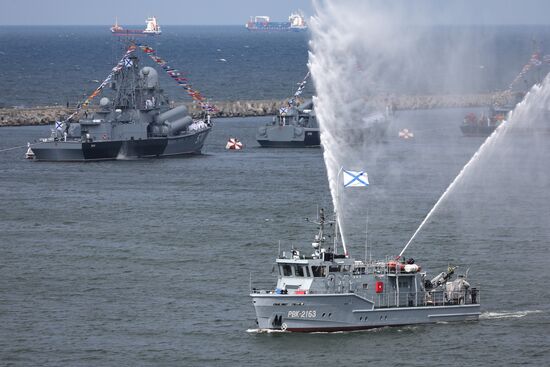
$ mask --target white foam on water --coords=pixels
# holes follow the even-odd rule
[[[261,334],[282,333],[289,333],[288,331],[284,331],[279,329],[263,329],[258,328],[254,329],[247,329],[246,332],[248,333],[257,334]]]
[[[480,315],[480,319],[486,319],[484,320],[493,319],[501,319],[518,318],[522,318],[529,315],[534,314],[542,313],[545,311],[539,310],[526,310],[524,311],[511,311],[489,312],[484,312]]]

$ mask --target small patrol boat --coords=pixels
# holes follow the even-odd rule
[[[280,254],[276,260],[277,282],[275,288],[266,290],[252,288],[250,294],[256,313],[257,324],[260,331],[322,332],[350,331],[392,326],[455,321],[478,320],[480,313],[480,295],[478,289],[470,285],[465,274],[455,276],[456,267],[451,266],[431,279],[414,260],[401,257],[380,261],[369,261],[356,259],[350,256],[343,244],[343,253],[338,253],[338,221],[326,221],[322,208],[316,221],[320,229],[312,242],[313,253],[307,256],[296,249]],[[333,241],[328,241],[325,229],[326,224],[334,225]]]
[[[273,119],[272,123],[261,127],[257,131],[256,138],[259,144],[263,147],[319,147],[321,143],[320,140],[320,131],[313,106],[313,102],[309,100],[298,106],[291,104],[290,106],[281,108],[278,114]]]

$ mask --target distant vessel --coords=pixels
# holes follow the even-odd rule
[[[139,30],[125,29],[118,24],[118,18],[116,18],[115,23],[110,29],[111,33],[118,35],[159,35],[162,33],[161,28],[157,21],[156,17],[150,17],[146,19],[146,28],[143,30]]]
[[[468,113],[465,117],[462,124],[459,126],[464,136],[473,137],[483,137],[491,135],[498,126],[506,121],[507,115],[513,108],[511,105],[506,107],[492,107],[490,110],[488,115],[482,114],[479,118],[473,113]]]
[[[491,135],[495,129],[507,120],[509,112],[513,110],[517,104],[524,98],[525,92],[521,91],[513,94],[508,94],[508,101],[499,105],[491,106],[486,114],[484,111],[479,117],[475,114],[471,112],[465,116],[460,128],[463,135],[469,137],[485,137]]]
[[[264,290],[252,289],[250,295],[255,309],[258,328],[262,331],[276,330],[298,332],[327,332],[360,330],[380,327],[455,321],[478,320],[480,314],[479,293],[477,288],[471,287],[465,274],[452,279],[456,268],[449,266],[447,270],[430,279],[413,260],[401,258],[382,261],[369,261],[355,259],[349,256],[345,247],[340,255],[337,250],[338,222],[334,221],[335,227],[334,242],[327,241],[324,227],[327,222],[321,209],[318,220],[319,230],[312,244],[314,252],[310,255],[304,255],[294,247],[289,253],[283,252],[276,260],[275,267],[278,278],[274,289]]]
[[[156,19],[156,17],[151,17],[146,19],[146,29],[142,32],[145,34],[155,35],[159,35],[162,33],[161,28]]]
[[[34,159],[40,161],[88,161],[171,156],[190,154],[200,154],[205,140],[211,129],[210,116],[206,114],[203,120],[195,120],[189,115],[186,106],[170,108],[168,99],[164,94],[159,84],[157,71],[151,67],[139,68],[138,60],[131,47],[125,56],[102,85],[110,85],[114,92],[112,100],[106,97],[101,99],[97,110],[93,113],[84,112],[82,117],[75,122],[71,117],[62,122],[57,122],[49,138],[40,139],[40,143],[33,145]],[[101,85],[92,95],[99,94]]]
[[[118,17],[115,18],[115,23],[110,29],[112,33],[115,33],[124,31],[123,27],[121,27],[118,23]]]
[[[272,122],[258,128],[256,138],[259,144],[263,147],[281,147],[285,148],[308,147],[318,147],[321,145],[320,136],[320,131],[313,104],[311,100],[309,100],[296,107],[293,102],[290,106],[281,108],[278,114],[274,117]],[[374,112],[363,117],[356,127],[350,128],[345,128],[340,131],[350,145],[356,145],[368,143],[380,143],[385,139],[389,125],[391,121],[391,111],[388,109],[386,113],[380,112]]]
[[[320,146],[320,132],[312,102],[311,100],[297,106],[282,107],[276,117],[274,117],[272,123],[259,128],[256,137],[261,146],[266,147],[316,147]]]
[[[275,31],[273,32],[282,31],[305,31],[308,27],[304,16],[301,11],[291,13],[288,19],[288,22],[272,22],[269,16],[257,16],[251,17],[249,21],[245,25],[249,31],[262,31],[266,32]]]

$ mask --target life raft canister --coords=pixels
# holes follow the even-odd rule
[[[381,281],[376,281],[375,286],[375,292],[378,293],[383,293],[384,283]]]
[[[392,260],[387,263],[388,269],[389,271],[394,272],[398,269],[399,271],[403,271],[405,267],[405,265],[399,262]]]

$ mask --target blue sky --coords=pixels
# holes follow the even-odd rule
[[[243,25],[251,15],[269,15],[273,20],[284,21],[292,10],[302,9],[306,15],[313,15],[313,7],[310,0],[133,0],[0,0],[0,25],[111,25],[117,15],[121,24],[143,24],[146,17],[156,15],[161,25]],[[405,8],[414,8],[426,14],[434,23],[451,24],[550,24],[550,0],[356,0],[378,3],[387,3]],[[335,2],[349,0],[331,0]]]

